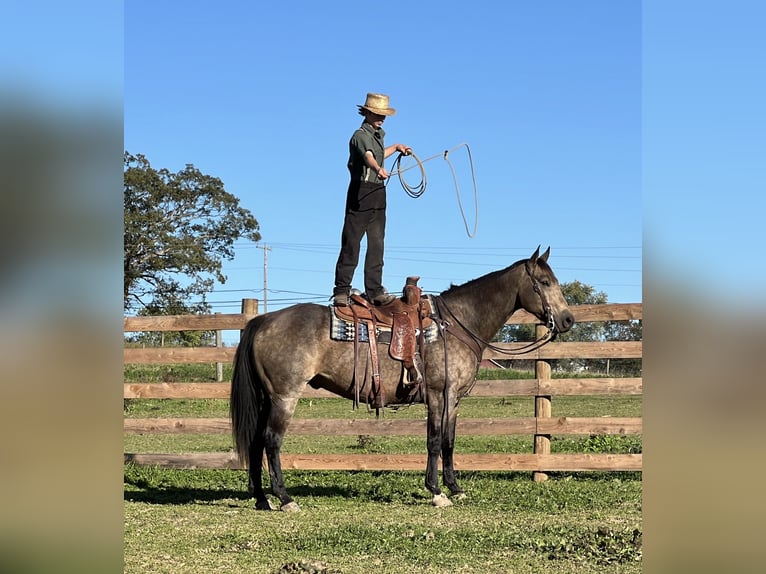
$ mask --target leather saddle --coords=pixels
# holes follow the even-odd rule
[[[403,362],[406,374],[405,385],[417,385],[423,382],[423,361],[420,350],[424,348],[423,339],[424,329],[429,327],[433,321],[430,316],[432,312],[428,298],[422,296],[422,290],[417,284],[419,276],[407,277],[402,296],[383,306],[375,306],[359,294],[351,294],[349,306],[333,308],[337,316],[358,326],[362,321],[366,324],[369,336],[369,343],[373,374],[373,403],[376,408],[384,406],[379,378],[377,342],[389,342],[389,355],[394,359]],[[357,389],[358,379],[356,375],[356,353],[354,385]],[[390,341],[385,340],[390,336]]]

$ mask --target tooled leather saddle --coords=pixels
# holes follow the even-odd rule
[[[344,307],[335,307],[334,311],[338,317],[354,324],[355,338],[354,380],[355,404],[359,403],[359,378],[357,374],[357,353],[359,325],[365,322],[367,328],[372,372],[372,403],[375,408],[385,407],[385,401],[381,386],[377,342],[384,342],[390,332],[389,353],[390,357],[403,363],[405,374],[402,382],[407,386],[414,387],[424,382],[423,353],[425,349],[424,340],[424,329],[428,328],[433,321],[431,317],[432,311],[429,300],[423,297],[421,288],[417,284],[419,276],[407,277],[402,296],[383,306],[375,306],[360,295],[354,294],[350,295],[349,305]]]

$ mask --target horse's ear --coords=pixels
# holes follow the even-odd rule
[[[548,258],[550,254],[550,245],[540,257],[540,258],[542,261],[547,263]]]
[[[539,256],[540,245],[538,245],[538,247],[535,252],[534,252],[530,258],[530,264],[535,265]]]

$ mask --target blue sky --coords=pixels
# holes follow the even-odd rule
[[[366,10],[357,2],[185,2],[182,9],[175,3],[138,0],[125,4],[124,149],[145,155],[155,167],[179,171],[187,162],[219,179],[258,218],[263,238],[259,245],[237,242],[236,258],[224,266],[229,280],[208,298],[216,312],[237,312],[242,297],[263,298],[265,262],[268,311],[303,300],[326,303],[332,291],[347,182],[348,139],[362,121],[356,110],[368,91],[388,93],[397,113],[386,121],[387,141],[409,144],[421,159],[439,156],[425,163],[428,188],[418,200],[407,196],[396,177],[390,182],[384,282],[391,291],[399,291],[408,275],[419,275],[423,290],[437,292],[528,257],[538,245],[552,247],[551,263],[561,282],[578,280],[606,293],[610,302],[640,302],[642,281],[641,154],[641,4],[637,2],[421,2]],[[448,156],[456,173],[460,204],[449,165],[438,155],[464,143],[470,147],[476,181],[474,190],[467,150],[461,146]],[[459,204],[472,231],[477,216],[474,192],[478,198],[478,229],[469,238]],[[405,173],[408,184],[419,182],[418,170]],[[359,268],[353,284],[363,284]]]
[[[713,299],[725,289],[736,307],[762,302],[766,279],[762,260],[766,143],[764,4],[750,0],[723,2],[669,1],[421,2],[366,11],[353,2],[314,3],[187,2],[183,4],[128,1],[124,17],[124,149],[146,155],[154,166],[180,170],[187,162],[220,179],[261,222],[261,246],[239,242],[235,259],[224,266],[229,280],[208,298],[217,312],[237,311],[241,297],[263,298],[265,252],[269,311],[300,301],[326,302],[332,289],[347,178],[347,140],[360,121],[355,109],[369,90],[387,93],[398,112],[386,122],[387,142],[407,143],[424,159],[466,142],[472,151],[478,192],[478,230],[472,239],[466,232],[449,167],[440,157],[426,163],[428,187],[420,199],[407,197],[396,178],[390,182],[384,283],[395,292],[408,275],[420,275],[423,289],[437,292],[528,256],[538,244],[552,247],[551,264],[562,282],[578,280],[606,293],[610,302],[643,302],[642,286],[650,280],[677,285],[679,292],[696,292]],[[463,147],[451,155],[469,228],[476,217],[470,167]],[[738,281],[710,266],[735,254],[753,263]],[[406,180],[417,183],[417,171],[410,171]]]

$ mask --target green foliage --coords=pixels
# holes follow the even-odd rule
[[[582,531],[563,527],[557,527],[541,531],[538,537],[525,542],[532,550],[546,554],[550,560],[572,559],[581,562],[590,561],[600,565],[617,564],[640,561],[642,557],[642,531],[637,528],[624,528],[620,530],[616,530],[607,526],[600,526],[594,529]]]
[[[614,341],[640,341],[643,339],[642,330],[642,320],[633,320],[629,321],[608,321],[604,323],[604,336],[605,340]],[[611,359],[608,363],[608,370],[611,376],[621,377],[624,376],[641,376],[642,370],[642,359]],[[601,361],[602,364],[606,361]]]
[[[605,304],[609,301],[605,292],[597,292],[594,287],[583,283],[577,280],[571,282],[561,284],[562,293],[568,305],[573,306],[589,304]]]
[[[258,222],[249,211],[239,206],[239,199],[226,191],[220,179],[204,174],[189,164],[181,171],[173,173],[166,169],[154,169],[143,155],[133,155],[125,151],[124,157],[124,309],[145,308],[147,314],[169,314],[168,310],[198,313],[208,309],[203,296],[211,291],[214,281],[224,283],[227,279],[221,272],[223,259],[230,260],[234,257],[233,242],[243,236],[257,242],[260,238]],[[202,303],[191,303],[191,297],[202,297]]]
[[[622,453],[637,454],[642,452],[641,440],[640,437],[629,437],[617,435],[591,435],[581,448],[581,451],[596,453]]]
[[[620,436],[622,435],[594,435],[589,437],[553,436],[551,440],[551,453],[582,453],[584,452],[598,454],[638,454],[642,453],[642,437],[638,435]]]
[[[596,292],[594,287],[587,285],[575,280],[570,283],[561,284],[563,295],[569,306],[574,306],[590,304],[607,304],[607,295],[602,292]],[[559,336],[559,340],[564,341],[595,341],[603,339],[603,324],[596,322],[577,322],[570,331]]]
[[[530,370],[521,371],[521,370],[507,368],[507,369],[500,368],[496,369],[479,369],[476,379],[479,380],[499,380],[522,379],[527,379],[534,378],[534,373]]]

